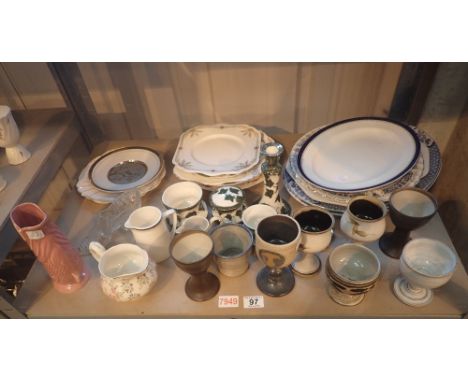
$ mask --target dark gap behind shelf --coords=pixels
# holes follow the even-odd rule
[[[33,265],[36,258],[24,241],[19,238],[4,260],[0,265],[0,287],[3,287],[6,292],[13,297],[16,298],[29,272]]]

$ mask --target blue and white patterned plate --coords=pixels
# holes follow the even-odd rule
[[[332,213],[338,215],[342,215],[346,209],[346,207],[341,206],[328,203],[322,202],[317,201],[309,197],[297,184],[292,178],[287,171],[283,171],[283,183],[288,193],[299,203],[305,206],[319,206],[324,208],[328,210]]]
[[[304,137],[302,137],[294,146],[283,174],[284,185],[289,194],[300,203],[304,205],[319,205],[327,209],[336,214],[342,214],[347,207],[341,202],[348,196],[352,196],[345,193],[326,193],[332,196],[326,199],[328,202],[315,200],[311,194],[309,189],[309,193],[299,186],[295,179],[299,175],[294,171],[296,166],[292,165],[297,158],[298,148]],[[417,182],[415,186],[428,191],[433,185],[437,179],[442,167],[442,163],[440,151],[435,141],[425,132],[412,126],[416,132],[422,145],[423,170],[419,174],[419,178],[415,179]],[[390,192],[394,189],[405,187],[412,186],[411,182],[405,184],[405,178],[389,190],[385,190]],[[321,197],[324,190],[320,190]],[[339,200],[338,204],[332,202]]]
[[[423,189],[427,191],[433,186],[437,179],[441,171],[442,167],[442,160],[440,151],[435,141],[429,134],[424,131],[412,126],[412,127],[417,133],[421,143],[426,147],[428,152],[424,159],[424,169],[423,176],[418,183],[416,187]]]

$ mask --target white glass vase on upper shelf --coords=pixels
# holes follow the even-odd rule
[[[25,162],[30,158],[31,154],[23,145],[19,144],[20,133],[16,123],[12,115],[10,107],[2,105],[0,105],[0,147],[4,147],[6,150],[6,156],[9,164],[14,165],[18,165]]]

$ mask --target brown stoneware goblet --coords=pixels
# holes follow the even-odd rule
[[[431,194],[423,190],[416,188],[410,187],[401,189],[392,193],[389,200],[389,204],[390,216],[396,228],[393,232],[387,232],[380,238],[379,245],[380,249],[387,255],[393,258],[399,259],[401,255],[403,248],[410,239],[410,232],[423,226],[434,216],[438,208],[437,202]]]
[[[202,231],[192,230],[182,232],[171,241],[170,248],[170,252],[171,256],[178,267],[185,272],[189,273],[191,276],[187,281],[185,285],[185,291],[187,296],[195,301],[205,301],[213,297],[218,293],[220,286],[219,279],[213,274],[207,271],[212,259],[213,247],[213,241],[208,233]]]

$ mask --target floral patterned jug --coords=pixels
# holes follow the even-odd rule
[[[136,245],[128,243],[118,244],[107,249],[98,242],[91,242],[89,245],[89,251],[98,263],[98,267],[101,277],[101,287],[105,295],[114,300],[120,302],[124,302],[136,300],[148,294],[156,283],[158,277],[155,263],[149,259],[148,253],[143,249]]]

